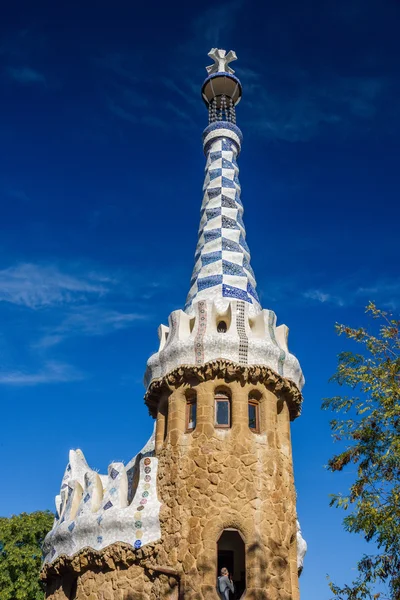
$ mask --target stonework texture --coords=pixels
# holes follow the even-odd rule
[[[269,385],[241,376],[234,370],[228,378],[222,369],[219,374],[213,371],[213,378],[186,375],[164,385],[159,385],[151,400],[151,411],[157,417],[156,452],[159,460],[158,479],[158,492],[161,503],[161,540],[136,550],[118,543],[100,552],[88,550],[70,559],[62,558],[44,570],[43,578],[47,580],[47,597],[53,600],[125,600],[158,599],[217,600],[217,542],[224,529],[236,529],[244,540],[246,564],[246,591],[243,598],[255,600],[299,600],[296,550],[296,508],[290,435],[291,398],[287,386]],[[231,426],[228,430],[215,428],[215,392],[226,392],[231,397]],[[248,394],[259,399],[259,433],[252,432],[248,425]],[[186,402],[195,392],[197,403],[197,422],[194,431],[186,433]]]

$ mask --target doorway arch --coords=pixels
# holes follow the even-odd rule
[[[235,591],[231,597],[237,600],[243,597],[246,589],[246,552],[244,539],[238,529],[228,528],[223,530],[217,541],[217,572],[219,576],[223,567],[227,568],[232,577],[234,583]]]

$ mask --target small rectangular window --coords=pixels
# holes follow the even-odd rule
[[[223,394],[217,394],[215,398],[215,426],[218,428],[230,428],[230,400],[228,396]]]
[[[191,400],[187,400],[186,409],[186,432],[189,432],[194,430],[196,426],[197,408],[197,404],[196,399],[189,399]]]
[[[250,400],[248,404],[248,412],[249,426],[250,430],[251,430],[256,433],[259,433],[259,402]]]

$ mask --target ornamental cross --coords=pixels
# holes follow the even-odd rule
[[[237,59],[236,53],[231,50],[227,55],[225,50],[222,49],[212,48],[208,54],[208,56],[214,60],[215,64],[205,67],[209,75],[215,73],[219,72],[234,73],[234,70],[228,66],[228,62],[229,63]]]

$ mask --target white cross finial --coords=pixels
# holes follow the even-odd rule
[[[214,73],[221,72],[234,73],[234,70],[228,66],[228,62],[229,63],[237,59],[236,53],[231,50],[227,55],[225,50],[222,49],[212,48],[208,54],[208,56],[216,62],[213,65],[206,67],[206,69],[209,75]]]

